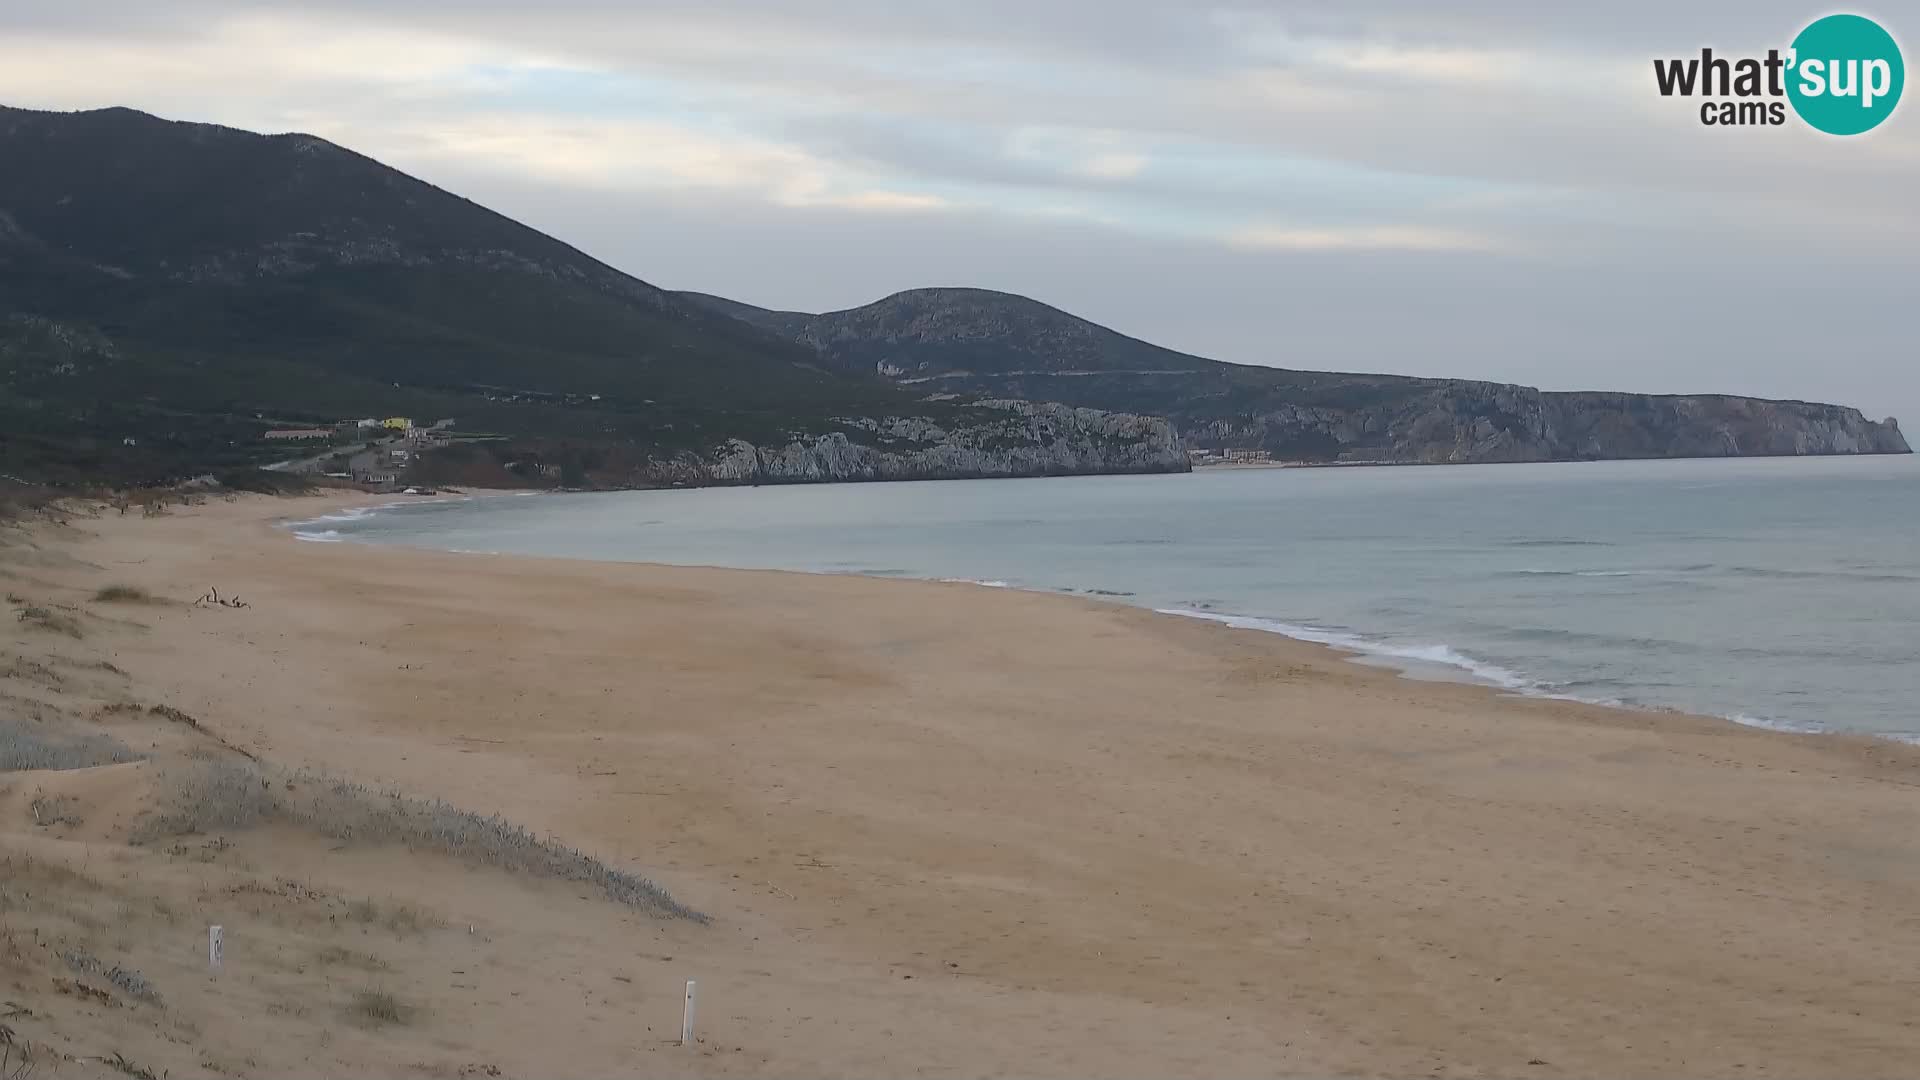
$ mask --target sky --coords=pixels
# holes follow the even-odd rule
[[[1874,133],[1842,140],[1802,126],[1704,128],[1695,103],[1657,95],[1651,61],[1694,54],[1763,55],[1829,9],[1779,0],[1565,4],[1520,0],[1294,0],[1216,5],[1180,0],[308,0],[297,5],[184,0],[0,0],[0,103],[53,110],[125,105],[166,117],[324,136],[537,227],[651,283],[816,312],[856,306],[908,287],[966,285],[1021,293],[1158,344],[1238,363],[1493,379],[1561,389],[1739,393],[1833,401],[1920,424],[1920,103],[1908,101]],[[1920,2],[1864,6],[1920,60]]]

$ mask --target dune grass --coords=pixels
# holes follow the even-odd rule
[[[355,992],[349,1004],[348,1011],[351,1016],[371,1024],[383,1026],[409,1023],[414,1010],[403,1003],[393,994],[384,990],[362,990]]]
[[[416,799],[310,773],[268,772],[239,762],[197,762],[171,770],[163,780],[162,804],[136,831],[136,844],[188,834],[241,830],[267,824],[293,825],[346,844],[393,845],[450,856],[468,863],[516,873],[593,884],[618,904],[705,923],[707,917],[675,901],[665,889],[642,876],[609,867],[598,859],[499,818],[483,816],[442,802]]]
[[[324,968],[349,967],[371,972],[388,970],[388,964],[378,956],[372,953],[336,945],[329,945],[319,948],[314,955],[315,962]]]
[[[142,760],[141,756],[117,740],[105,735],[58,731],[48,725],[24,719],[0,715],[0,772],[30,770],[74,770]]]
[[[42,794],[34,796],[29,805],[29,815],[35,826],[74,825],[84,824],[84,820],[77,811],[78,801],[68,796],[47,796]]]
[[[84,632],[78,620],[72,616],[46,607],[30,604],[20,609],[17,616],[19,621],[35,628],[57,633],[76,639],[84,638]]]
[[[141,587],[122,584],[110,584],[97,590],[93,597],[96,602],[107,603],[152,603],[156,600],[148,591]]]
[[[377,902],[369,898],[349,902],[346,906],[346,916],[350,921],[380,926],[395,934],[418,934],[430,929],[437,929],[445,926],[445,921],[437,915],[420,906],[398,901]]]
[[[61,957],[76,974],[91,976],[105,980],[129,997],[154,1005],[162,1004],[161,996],[153,985],[141,972],[116,964],[109,966],[82,948],[74,947],[62,951]]]

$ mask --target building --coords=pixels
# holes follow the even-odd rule
[[[267,440],[311,440],[315,439],[326,440],[333,438],[334,430],[327,428],[310,428],[306,429],[279,429],[267,431],[264,435]]]
[[[1229,448],[1222,453],[1227,462],[1238,463],[1266,463],[1272,460],[1271,452],[1263,449]]]
[[[382,421],[381,426],[387,429],[404,432],[412,429],[413,423],[410,418],[400,417],[391,417]]]

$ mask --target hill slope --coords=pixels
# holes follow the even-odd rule
[[[771,311],[696,293],[681,296],[813,348],[826,363],[842,371],[878,374],[905,385],[1164,415],[1175,421],[1191,447],[1264,447],[1281,459],[1460,462],[1700,456],[1883,453],[1909,452],[1896,424],[1868,422],[1855,408],[1715,395],[1669,396],[1590,392],[1544,392],[1530,387],[1476,381],[1290,370],[1223,363],[1151,345],[1021,296],[975,289],[937,288],[902,292],[863,307],[818,315]]]
[[[736,439],[781,451],[793,441],[835,436],[874,444],[874,433],[851,419],[921,418],[948,437],[985,423],[998,442],[1020,442],[1031,418],[937,402],[874,377],[825,368],[812,350],[647,285],[534,230],[331,143],[306,135],[265,136],[208,125],[169,122],[122,108],[67,115],[0,108],[0,402],[0,472],[15,458],[76,456],[102,466],[158,469],[256,454],[259,433],[274,423],[310,424],[364,416],[457,417],[462,428],[510,434],[519,448],[590,447],[600,483],[648,482],[656,461],[672,460],[676,477]],[[1043,455],[1059,470],[1100,470],[1091,432],[1070,409],[1053,418],[1048,435],[1076,453]],[[1184,467],[1169,431],[1130,467]],[[979,460],[975,467],[1019,474],[1025,465]]]

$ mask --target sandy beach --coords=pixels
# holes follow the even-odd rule
[[[272,523],[367,497],[252,498],[6,530],[0,585],[19,604],[61,605],[71,633],[9,619],[0,630],[0,708],[34,723],[98,728],[155,759],[77,771],[0,773],[0,994],[6,1026],[64,1060],[61,1075],[112,1075],[112,1053],[172,1076],[372,1071],[390,1075],[819,1075],[1908,1076],[1920,1052],[1920,750],[1883,741],[1778,734],[1685,715],[1635,713],[1404,679],[1311,644],[1094,601],[954,584],[543,560],[299,542]],[[167,760],[236,753],[500,816],[662,883],[707,924],[624,908],[583,886],[271,827],[128,846]],[[58,955],[74,947],[143,972],[166,1004],[136,1002]],[[359,1022],[351,1004],[371,989],[404,1004],[401,1020]],[[700,1045],[677,1046],[685,980],[698,979]],[[204,925],[219,920],[231,937],[225,970],[207,971]],[[131,605],[95,599],[110,584],[151,596]],[[197,725],[161,722],[134,707],[178,709]],[[192,606],[211,587],[249,607]],[[387,918],[346,919],[354,900],[382,906]]]

